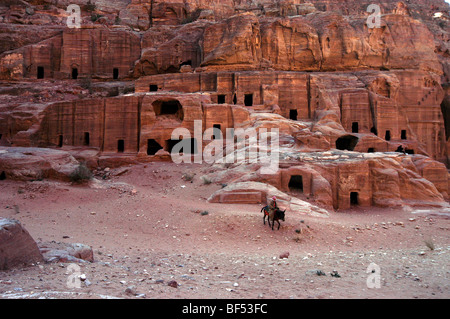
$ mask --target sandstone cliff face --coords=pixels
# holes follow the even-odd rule
[[[448,81],[450,69],[449,50],[448,6],[442,0],[399,2],[386,0],[379,3],[382,15],[380,27],[370,29],[367,23],[369,1],[314,0],[307,3],[299,0],[273,1],[188,1],[131,0],[95,1],[95,5],[85,0],[71,1],[82,7],[82,29],[70,29],[65,26],[67,1],[31,2],[10,0],[0,6],[0,72],[0,146],[56,148],[55,153],[11,148],[0,169],[6,178],[25,179],[37,177],[14,166],[10,158],[13,154],[28,166],[48,167],[45,157],[54,158],[66,168],[60,172],[52,167],[47,169],[48,175],[62,178],[78,162],[63,152],[74,149],[90,151],[93,164],[99,155],[111,162],[166,160],[179,137],[171,136],[175,128],[194,134],[196,121],[202,121],[201,133],[214,127],[224,134],[228,128],[280,129],[283,162],[278,173],[268,176],[259,174],[257,166],[241,163],[226,171],[220,165],[212,180],[229,183],[265,183],[277,188],[297,210],[303,205],[295,200],[300,198],[328,208],[347,209],[355,202],[362,206],[389,206],[420,203],[444,203],[448,195],[447,171],[444,163],[448,163],[449,105]],[[232,201],[247,196],[241,194],[246,186],[252,187],[254,197],[264,202],[264,194],[274,190],[248,184],[230,185],[230,189],[218,193],[214,200]],[[195,136],[187,141],[201,150],[208,143]],[[299,186],[290,187],[293,175]]]
[[[204,25],[194,25],[190,24],[180,28],[175,28],[155,27],[145,33],[142,38],[142,55],[134,69],[134,76],[149,75],[165,73],[172,73],[179,72],[182,65],[187,65],[195,67],[201,63],[200,44],[199,44],[204,32]]]
[[[135,62],[140,57],[140,39],[138,35],[131,32],[120,30],[109,30],[101,28],[99,29],[76,29],[68,30],[63,33],[62,43],[60,72],[64,74],[71,74],[75,68],[80,76],[88,76],[95,75],[99,77],[112,78],[120,78],[127,77]],[[96,57],[90,60],[83,57]]]
[[[401,146],[404,150],[431,156],[440,160],[445,160],[446,153],[445,140],[445,123],[440,110],[440,104],[445,94],[438,82],[438,77],[428,72],[406,71],[376,72],[302,73],[265,71],[267,72],[241,72],[227,73],[223,72],[204,74],[184,74],[168,76],[157,76],[143,77],[136,82],[136,92],[148,92],[151,84],[161,90],[172,90],[188,93],[203,91],[217,92],[211,97],[215,103],[220,95],[230,104],[235,96],[237,105],[245,105],[245,96],[252,95],[253,108],[275,109],[284,117],[299,120],[313,120],[314,124],[308,134],[295,133],[308,147],[317,147],[312,140],[311,133],[320,133],[323,138],[315,140],[326,149],[330,144],[336,147],[337,139],[352,132],[359,141],[353,150],[366,152],[370,149],[374,151],[395,151]]]
[[[109,30],[102,27],[98,28],[76,29],[65,29],[61,34],[44,41],[26,46],[10,53],[6,52],[0,60],[0,79],[42,78],[71,79],[82,77],[113,78],[117,79],[127,77],[132,69],[136,60],[140,57],[140,40],[139,36],[131,32],[120,30]]]
[[[220,20],[228,18],[236,13],[249,12],[259,15],[279,17],[301,15],[319,11],[324,12],[335,12],[344,15],[366,15],[367,9],[374,2],[369,0],[358,1],[324,0],[312,0],[308,1],[294,0],[273,1],[269,0],[182,0],[172,0],[168,1],[156,0],[132,0],[124,12],[129,13],[129,19],[126,23],[136,28],[142,20],[146,22],[141,25],[148,27],[152,19],[154,24],[176,24],[180,21],[186,22],[205,17],[215,20]],[[382,13],[394,13],[414,16],[415,18],[430,19],[434,13],[447,10],[445,0],[408,1],[406,5],[396,0],[384,0],[377,2]]]
[[[255,16],[251,13],[247,13],[237,17],[233,17],[210,27],[206,29],[203,41],[203,51],[204,53],[203,66],[214,65],[229,64],[238,68],[242,65],[254,65],[260,60],[259,23]]]
[[[257,14],[253,10],[213,21],[204,19],[180,25],[180,17],[170,23],[155,23],[152,28],[146,28],[140,41],[138,34],[117,25],[107,28],[93,25],[92,21],[84,22],[81,29],[64,29],[63,21],[59,21],[60,27],[45,26],[46,40],[38,37],[34,40],[5,42],[4,52],[0,57],[0,73],[3,78],[37,77],[38,67],[44,68],[44,77],[69,78],[75,68],[80,76],[117,77],[126,77],[133,68],[135,61],[139,61],[134,73],[136,77],[149,74],[178,72],[184,64],[200,70],[241,70],[268,69],[299,71],[321,71],[378,69],[421,69],[441,75],[446,64],[435,52],[436,40],[425,23],[415,19],[401,10],[392,9],[382,16],[380,28],[369,29],[367,25],[367,13],[344,16],[338,13],[317,11],[308,14],[282,17],[272,17],[268,14]],[[154,2],[154,8],[176,6],[182,3]],[[143,9],[149,6],[147,2],[129,4]],[[438,43],[441,50],[448,50],[445,38]],[[15,35],[8,25],[1,34]],[[186,3],[184,9],[187,13],[196,6]],[[444,30],[438,27],[442,39]],[[22,32],[28,32],[29,28],[22,27]],[[434,27],[435,34],[440,34]],[[80,56],[86,57],[81,61]]]
[[[259,18],[251,13],[244,13],[215,23],[199,22],[194,24],[196,33],[192,33],[194,26],[177,28],[176,37],[167,37],[166,43],[159,43],[155,49],[147,48],[139,63],[152,65],[151,73],[143,71],[142,75],[154,74],[154,69],[162,71],[170,70],[179,70],[182,63],[188,59],[193,67],[201,67],[201,71],[271,69],[291,71],[323,71],[381,69],[419,69],[439,74],[443,73],[442,66],[434,50],[433,36],[424,24],[408,16],[391,14],[383,16],[382,28],[376,29],[368,29],[364,18],[350,20],[334,13],[314,13],[304,17],[274,18]],[[180,51],[189,52],[191,58],[182,57]],[[167,56],[171,58],[158,58],[153,55],[154,50],[160,56]],[[167,29],[168,34],[175,32]]]
[[[244,182],[261,182],[274,186],[288,198],[294,197],[309,201],[321,207],[344,210],[356,205],[366,207],[372,206],[385,207],[393,207],[407,205],[445,205],[447,196],[447,190],[443,190],[447,185],[447,168],[441,163],[435,162],[424,156],[416,155],[412,157],[407,155],[395,153],[365,153],[345,152],[333,150],[326,152],[302,152],[290,147],[280,147],[281,158],[280,169],[277,173],[267,175],[260,173],[261,164],[249,165],[239,161],[224,173],[209,173],[208,178],[216,182],[235,186],[219,191],[209,199],[213,202],[238,202],[245,191],[237,186]],[[267,199],[264,195],[263,188],[257,189],[253,188],[253,192],[264,196],[260,202],[264,203]],[[246,144],[245,149],[251,146]]]
[[[262,21],[261,32],[261,47],[263,63],[269,64],[271,68],[282,70],[291,70],[314,71],[320,70],[323,57],[319,36],[316,29],[305,22],[304,18],[296,17],[295,18],[269,19]]]

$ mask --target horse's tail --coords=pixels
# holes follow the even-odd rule
[[[261,212],[262,212],[267,210],[268,206],[264,206],[261,210]]]

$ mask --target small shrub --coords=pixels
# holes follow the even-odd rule
[[[96,22],[98,20],[102,17],[103,17],[102,15],[98,14],[92,14],[91,16],[91,20],[92,22]]]
[[[182,24],[182,25],[191,23],[197,21],[200,15],[202,10],[200,9],[198,9],[191,13],[188,13],[184,19],[182,19],[180,23]]]
[[[88,12],[92,12],[96,10],[97,9],[95,3],[94,4],[89,0],[85,7],[86,11]]]
[[[207,178],[209,177],[203,176],[201,178],[203,182],[204,185],[208,185],[212,183],[211,179]]]
[[[81,78],[79,81],[79,85],[84,89],[91,89],[92,87],[92,81],[90,77],[85,77],[87,78]]]
[[[192,17],[189,16],[181,20],[180,24],[184,25],[187,24],[194,22],[194,19],[193,21]]]
[[[83,183],[88,181],[92,179],[92,173],[86,165],[85,163],[80,163],[78,167],[70,174],[70,178],[71,182],[76,183]]]
[[[89,91],[89,94],[92,94],[93,92],[92,83],[92,79],[89,77],[85,77],[87,78],[81,78],[79,81],[79,85],[84,89]]]
[[[43,181],[44,179],[44,175],[45,175],[43,171],[41,170],[37,172],[35,178],[30,181]]]
[[[131,86],[123,88],[123,90],[122,94],[128,94],[135,93],[135,89],[134,86]]]
[[[193,173],[194,174],[189,173],[185,173],[182,175],[182,179],[186,181],[193,181],[194,177],[197,174]]]
[[[435,249],[435,245],[432,239],[430,238],[431,239],[424,240],[425,245],[431,250],[433,251]]]

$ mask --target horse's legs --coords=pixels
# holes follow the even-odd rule
[[[280,229],[280,225],[281,225],[279,220],[277,220],[278,224],[278,231]]]

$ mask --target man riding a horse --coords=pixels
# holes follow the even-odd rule
[[[274,215],[273,214],[276,210],[277,208],[278,210],[277,200],[276,196],[273,196],[269,203],[268,207],[269,209],[269,213],[268,211],[267,215],[272,215],[270,214]]]
[[[265,221],[266,215],[268,218],[269,226],[270,226],[272,220],[272,229],[273,231],[273,226],[275,221],[277,221],[280,227],[280,224],[279,219],[283,220],[284,222],[284,216],[286,209],[285,211],[281,211],[278,207],[277,202],[277,200],[275,196],[273,196],[268,205],[264,207],[260,210],[264,212],[264,216],[263,220],[265,225]]]

